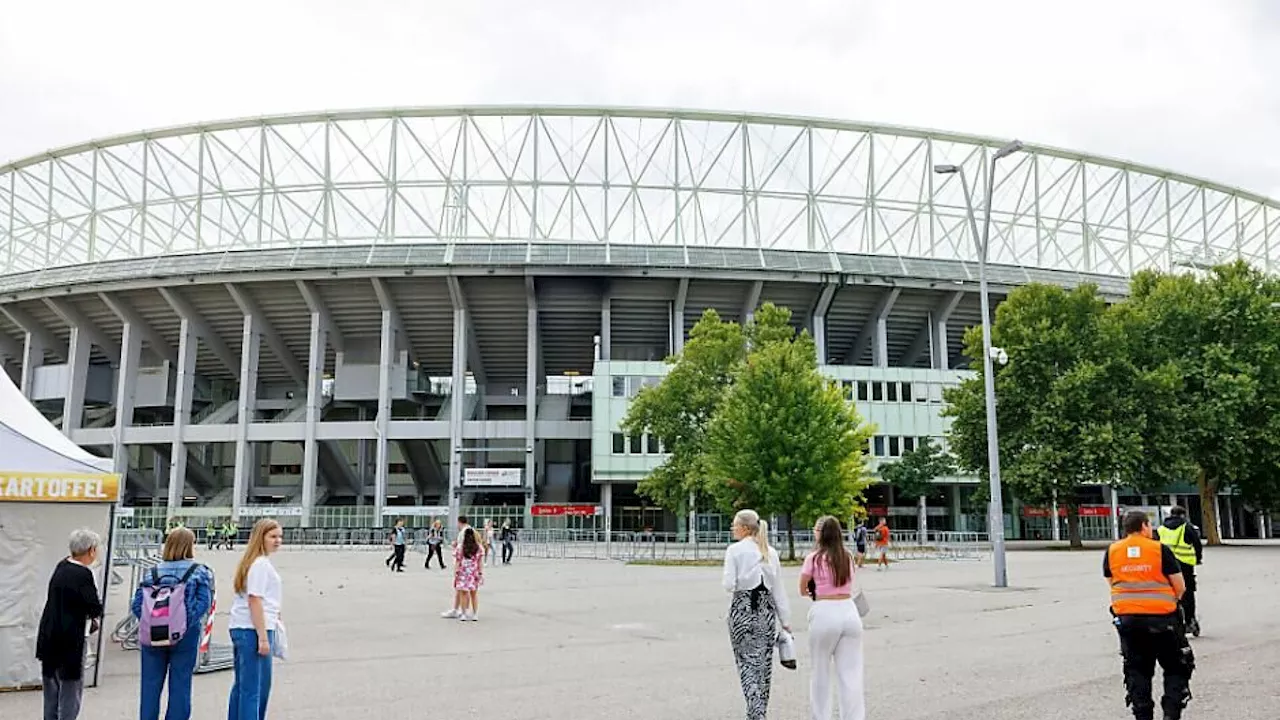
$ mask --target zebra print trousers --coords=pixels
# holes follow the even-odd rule
[[[738,591],[733,594],[728,615],[729,634],[746,705],[746,720],[765,720],[770,695],[773,655],[777,634],[777,617],[773,598],[767,590],[762,587],[755,590]]]

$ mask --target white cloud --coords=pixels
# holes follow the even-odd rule
[[[1050,4],[1010,0],[918,0],[914,2],[654,0],[638,3],[562,0],[461,3],[372,0],[359,6],[348,2],[226,0],[212,5],[161,2],[103,3],[10,3],[0,28],[0,159],[7,160],[95,137],[152,127],[247,115],[367,106],[526,103],[656,105],[826,116],[1002,136],[1130,159],[1280,195],[1280,162],[1268,151],[1280,128],[1280,91],[1265,75],[1278,58],[1274,12],[1264,3],[1204,3],[1181,0]]]

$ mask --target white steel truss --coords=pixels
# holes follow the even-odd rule
[[[456,242],[539,242],[764,248],[968,261],[974,256],[958,179],[932,173],[934,163],[968,164],[974,174],[983,173],[993,139],[812,119],[659,110],[487,107],[377,110],[259,118],[154,131],[67,148],[0,167],[0,274],[109,260],[183,253],[279,247]],[[993,200],[992,263],[1124,277],[1144,268],[1169,268],[1191,258],[1240,258],[1274,271],[1280,206],[1268,198],[1194,178],[1044,147],[1030,146],[1000,166]]]

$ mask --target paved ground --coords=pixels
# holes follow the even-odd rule
[[[716,569],[633,567],[594,561],[527,561],[490,570],[478,624],[442,620],[437,616],[450,597],[447,577],[415,567],[401,576],[388,574],[376,552],[290,551],[277,557],[284,580],[293,659],[277,665],[272,720],[490,716],[522,720],[643,718],[717,720],[743,717],[723,621],[725,606]],[[1011,575],[1018,589],[998,592],[989,589],[990,562],[907,562],[886,573],[866,572],[860,577],[874,606],[867,636],[870,717],[900,720],[1091,720],[1126,717],[1115,636],[1108,623],[1099,552],[1048,551],[1011,554]],[[1274,720],[1280,713],[1280,622],[1276,592],[1280,585],[1280,547],[1242,547],[1211,551],[1202,575],[1205,636],[1196,642],[1200,667],[1192,684],[1196,697],[1187,717]],[[136,717],[137,655],[114,648],[107,654],[102,687],[86,692],[84,720]],[[806,652],[799,672],[776,670],[771,717],[793,720],[807,717]],[[225,717],[230,672],[196,677],[195,717],[204,720]],[[38,718],[38,693],[0,694],[0,718]],[[224,638],[233,555],[217,552],[211,560],[220,577],[218,638]],[[796,600],[801,645],[804,641],[803,601]],[[112,599],[116,616],[124,606],[119,595]]]

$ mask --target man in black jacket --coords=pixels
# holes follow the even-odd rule
[[[1196,595],[1197,585],[1195,571],[1197,566],[1203,563],[1203,546],[1199,529],[1188,521],[1186,509],[1178,505],[1170,509],[1170,514],[1157,530],[1159,540],[1170,549],[1179,562],[1186,586],[1186,590],[1180,601],[1185,629],[1197,638],[1201,634],[1196,611]]]
[[[70,557],[61,561],[55,569],[49,583],[47,599],[38,630],[36,656],[42,663],[44,703],[44,720],[75,720],[79,713],[83,688],[83,668],[85,660],[86,623],[92,622],[90,633],[97,632],[103,609],[91,567],[96,561],[101,540],[98,534],[88,529],[72,531],[69,542]]]

